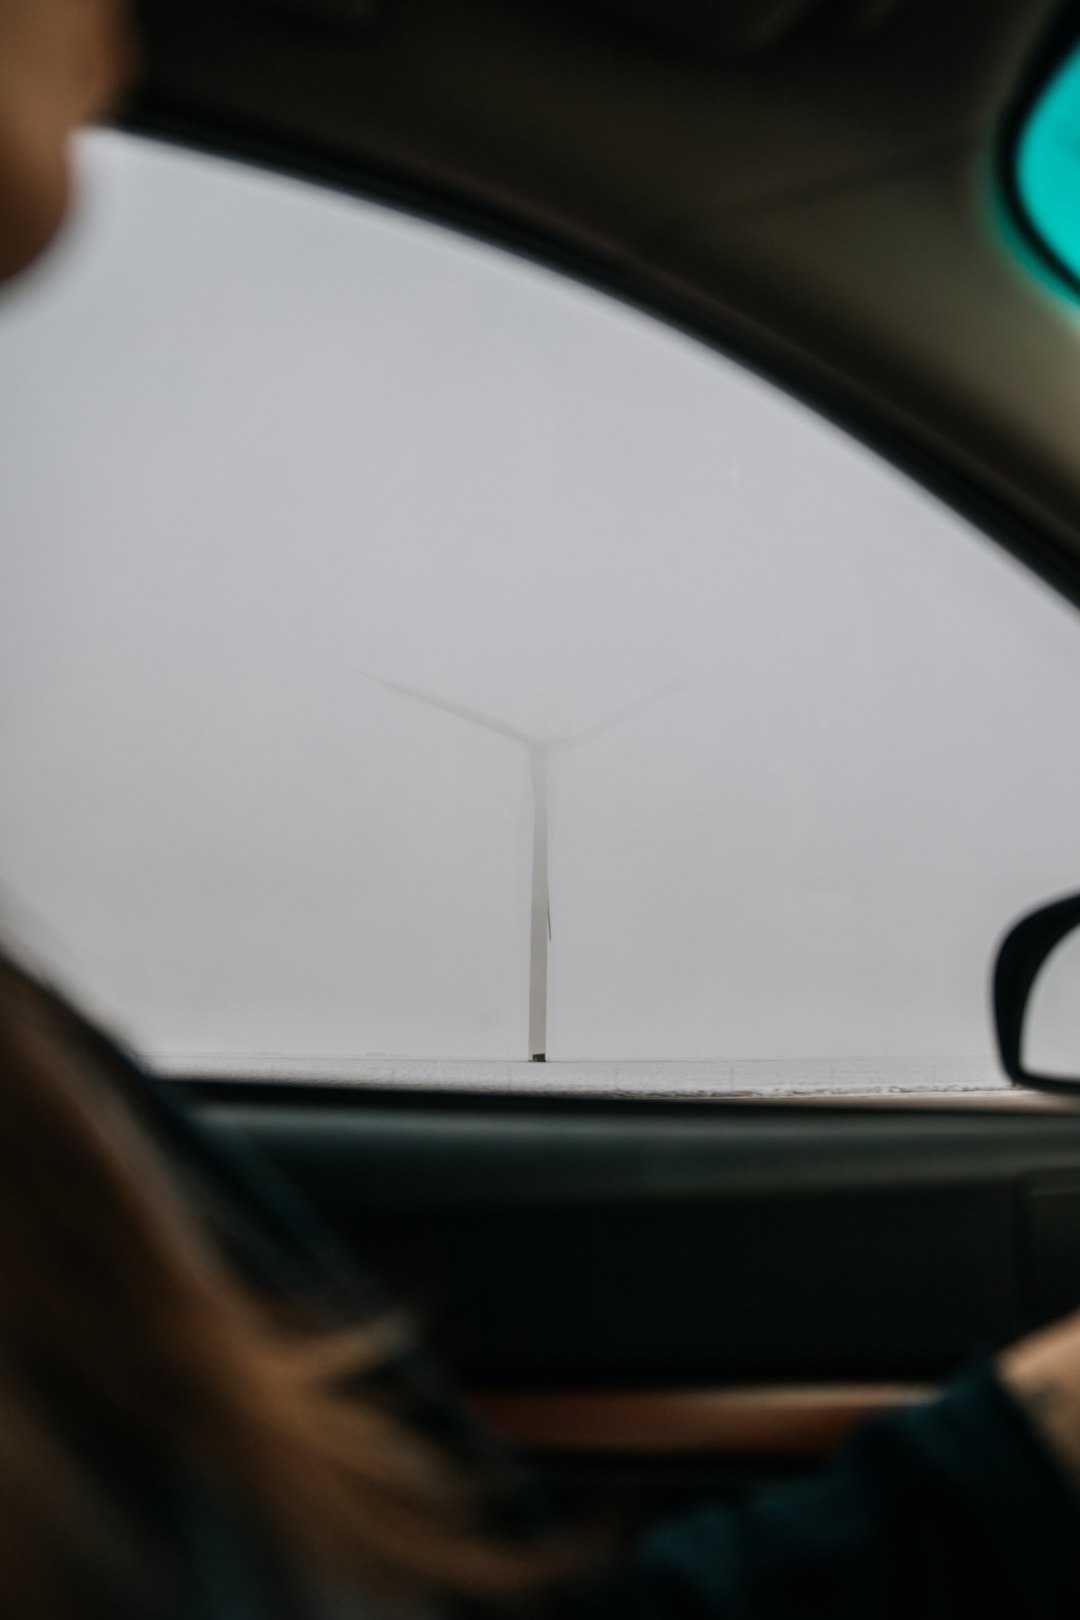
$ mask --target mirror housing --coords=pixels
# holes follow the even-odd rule
[[[1036,1032],[1034,1016],[1052,959],[1075,932],[1080,947],[1080,894],[1074,894],[1042,906],[1021,918],[1008,933],[999,948],[993,978],[993,1007],[1000,1057],[1006,1073],[1014,1083],[1041,1090],[1080,1096],[1080,952],[1070,966],[1068,991],[1075,985],[1075,998],[1069,996],[1069,1027],[1068,1054],[1060,1072],[1056,1058],[1049,1073],[1031,1055],[1036,1033],[1040,1036],[1036,1052],[1046,1049],[1047,1025],[1061,1025],[1061,1019],[1043,1018],[1043,1028]],[[1056,1044],[1051,1030],[1051,1048]]]

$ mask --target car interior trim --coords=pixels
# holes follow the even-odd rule
[[[475,1395],[473,1404],[503,1440],[532,1453],[656,1456],[679,1455],[737,1458],[820,1460],[827,1458],[861,1425],[898,1408],[933,1398],[933,1387],[917,1384],[849,1384],[644,1391],[560,1392],[500,1391]]]

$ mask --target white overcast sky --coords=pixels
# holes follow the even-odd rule
[[[551,1058],[587,1060],[975,1059],[990,1052],[985,977],[994,940],[1017,910],[1080,882],[1080,627],[1074,613],[928,496],[798,405],[690,340],[548,272],[377,207],[170,149],[99,133],[83,143],[86,195],[78,222],[46,267],[0,303],[0,727],[0,879],[10,926],[150,1052],[167,1063],[402,1059],[526,1057],[532,797],[523,745],[387,691],[388,680],[485,712],[539,739],[563,737],[640,704],[625,721],[551,757]]]

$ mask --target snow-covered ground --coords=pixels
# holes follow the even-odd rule
[[[309,1058],[265,1055],[238,1066],[234,1060],[206,1056],[175,1065],[165,1060],[158,1065],[163,1072],[192,1077],[223,1077],[253,1080],[299,1080],[321,1085],[364,1084],[410,1088],[443,1086],[455,1090],[636,1097],[660,1100],[724,1097],[823,1097],[974,1095],[1018,1096],[991,1058],[862,1058],[657,1062],[505,1062],[452,1060]]]

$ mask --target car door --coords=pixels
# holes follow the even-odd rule
[[[779,389],[655,319],[537,266],[414,217],[237,164],[111,132],[86,141],[92,208],[67,257],[9,308],[0,339],[10,478],[1,497],[11,548],[0,593],[9,775],[0,840],[21,931],[52,972],[149,1057],[217,1132],[256,1143],[386,1281],[493,1426],[565,1478],[657,1491],[814,1465],[867,1415],[930,1391],[957,1366],[1080,1300],[1080,1124],[1069,1111],[1015,1098],[996,1070],[985,987],[996,938],[1024,905],[1075,884],[1078,755],[1063,744],[1080,695],[1080,624],[1072,607],[918,485]]]

